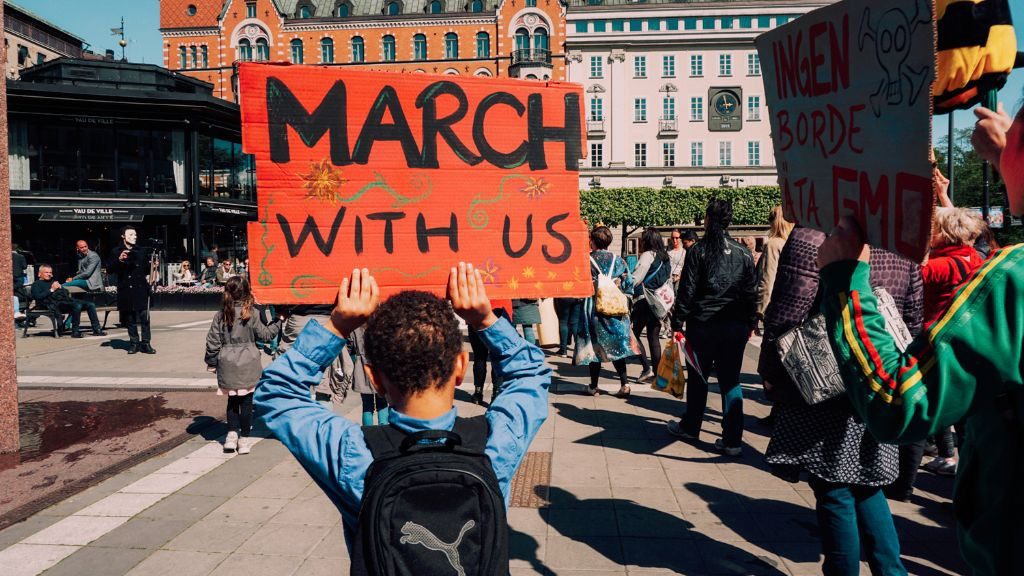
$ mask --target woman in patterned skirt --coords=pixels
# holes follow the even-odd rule
[[[775,421],[766,457],[774,473],[792,482],[798,482],[802,472],[807,472],[814,495],[824,557],[823,572],[826,576],[859,575],[862,546],[873,575],[907,575],[900,559],[899,544],[888,503],[881,488],[896,479],[898,467],[897,446],[878,444],[855,415],[846,397],[842,396],[814,405],[806,404],[779,360],[776,338],[817,312],[819,275],[816,263],[818,248],[826,237],[823,233],[799,226],[791,233],[779,259],[772,299],[765,312],[765,334],[758,370],[774,400]],[[923,286],[920,266],[898,255],[871,248],[871,285],[886,289],[893,297],[912,335],[921,331],[923,319]]]
[[[575,333],[576,341],[574,365],[589,365],[590,375],[589,395],[597,395],[602,362],[612,362],[620,382],[620,389],[615,395],[619,397],[627,397],[631,391],[627,383],[626,360],[639,354],[639,348],[632,334],[628,315],[616,317],[603,315],[596,311],[594,296],[582,300]],[[619,289],[627,293],[632,291],[632,281],[625,263],[622,258],[607,250],[612,241],[612,231],[606,226],[598,226],[592,230],[590,237],[591,250],[591,273],[596,293],[600,273],[611,276]]]

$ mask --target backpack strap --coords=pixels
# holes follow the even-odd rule
[[[452,431],[440,430],[426,430],[408,434],[393,425],[361,427],[367,445],[375,461],[412,453],[427,449],[456,449],[478,453],[484,453],[489,432],[489,424],[485,416],[481,415],[473,418],[457,418]]]
[[[404,432],[392,425],[385,425],[383,426],[362,426],[361,428],[367,445],[375,461],[396,456],[401,453],[401,447],[407,436]]]
[[[457,418],[455,423],[454,430],[461,438],[462,442],[461,446],[466,449],[480,453],[484,453],[490,429],[490,425],[484,414],[469,418]]]
[[[594,259],[593,256],[590,256],[590,261],[592,265],[597,271],[599,275],[604,275],[604,274],[600,267]]]

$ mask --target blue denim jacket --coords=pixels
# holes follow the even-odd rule
[[[291,348],[264,371],[253,398],[256,413],[310,474],[341,512],[347,539],[356,526],[364,489],[364,479],[373,460],[360,426],[335,414],[310,398],[309,389],[319,383],[326,368],[341,352],[346,342],[311,320]],[[507,320],[500,319],[494,325],[477,333],[489,348],[504,379],[502,391],[485,414],[491,428],[485,451],[489,457],[508,506],[511,480],[548,413],[548,389],[551,377],[541,350],[523,340]],[[409,433],[434,429],[452,430],[457,413],[454,407],[448,413],[430,420],[419,420],[392,410],[390,423]]]

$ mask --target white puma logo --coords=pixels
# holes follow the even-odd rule
[[[411,521],[404,524],[401,530],[403,535],[400,539],[400,544],[420,544],[429,550],[444,552],[452,568],[456,570],[457,576],[465,576],[465,571],[461,564],[458,549],[466,533],[475,526],[475,521],[469,520],[462,528],[458,537],[453,543],[447,544],[438,538],[426,528]]]

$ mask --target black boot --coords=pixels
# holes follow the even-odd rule
[[[151,346],[149,342],[143,342],[140,347],[140,351],[146,354],[155,354],[156,350]]]
[[[128,350],[128,354],[135,354],[139,351],[139,347],[138,343],[132,341],[129,345]]]

